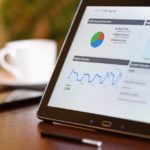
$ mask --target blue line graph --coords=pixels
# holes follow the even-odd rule
[[[98,84],[105,85],[106,82],[113,86],[116,86],[118,82],[121,78],[122,77],[122,73],[120,71],[116,73],[117,72],[110,72],[100,73],[102,74],[97,73],[94,75],[89,74],[91,73],[84,73],[80,75],[79,74],[78,72],[73,69],[72,70],[69,74],[68,79],[71,80],[78,82],[82,84],[84,83],[88,83],[93,84],[91,83],[97,82]]]

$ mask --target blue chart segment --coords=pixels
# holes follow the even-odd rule
[[[112,86],[116,86],[120,79],[121,79],[122,75],[122,73],[120,72],[112,72],[98,73],[94,74],[96,75],[92,75],[89,73],[83,73],[81,74],[76,71],[73,69],[69,74],[68,79],[74,81],[78,82],[82,84],[84,83],[88,83],[91,84],[95,82],[101,85],[105,85],[106,83]]]

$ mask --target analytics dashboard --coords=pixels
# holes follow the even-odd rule
[[[56,107],[89,113],[126,119],[141,122],[150,123],[150,65],[150,9],[147,7],[102,7],[88,6],[85,11],[78,28],[65,61],[49,102],[48,106]]]

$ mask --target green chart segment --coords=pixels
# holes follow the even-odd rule
[[[94,34],[91,39],[91,46],[94,48],[98,47],[103,43],[104,39],[104,33],[102,32],[98,32]]]

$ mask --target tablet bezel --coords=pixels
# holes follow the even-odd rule
[[[150,139],[150,124],[133,121],[124,119],[119,119],[117,118],[100,115],[98,115],[87,113],[76,111],[59,108],[47,106],[58,78],[60,72],[62,68],[69,50],[81,20],[86,7],[87,6],[147,6],[145,7],[150,6],[150,1],[146,0],[133,0],[135,1],[125,0],[122,1],[118,0],[110,0],[106,1],[90,0],[82,0],[79,6],[73,21],[69,30],[66,38],[61,50],[61,53],[57,62],[54,72],[48,85],[46,89],[43,97],[41,101],[39,109],[37,115],[40,119],[46,120],[50,120],[60,122],[78,125],[87,127],[95,129],[101,129],[115,132],[127,134],[145,138]]]

